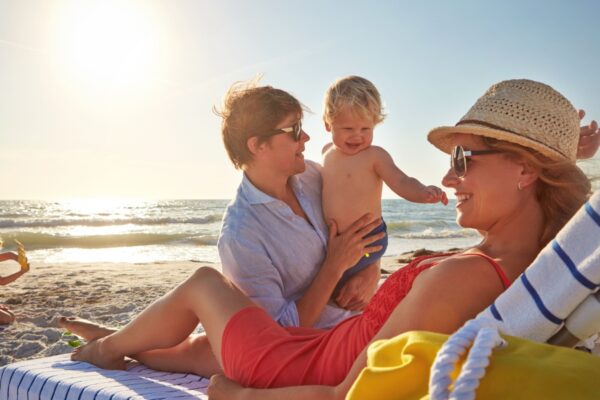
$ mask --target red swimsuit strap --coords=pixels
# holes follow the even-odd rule
[[[457,256],[469,256],[473,255],[482,257],[490,263],[498,275],[505,289],[509,287],[511,283],[507,277],[501,266],[492,258],[484,254],[480,253],[436,253],[438,254],[420,256],[415,258],[413,262],[415,266],[420,264],[422,260],[423,261],[432,258],[446,257]],[[430,266],[429,264],[423,265],[422,263],[420,267],[426,266]]]
[[[511,283],[507,277],[501,266],[492,258],[487,255],[480,253],[457,253],[453,256],[470,256],[472,255],[479,256],[487,260],[492,266],[495,270],[499,277],[505,289],[509,287]]]

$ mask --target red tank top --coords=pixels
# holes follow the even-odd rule
[[[511,284],[502,269],[492,258],[486,255],[478,253],[446,253],[429,256],[422,256],[416,258],[400,270],[393,274],[384,282],[368,304],[363,313],[363,317],[373,323],[380,329],[396,306],[409,292],[416,277],[423,271],[437,264],[437,262],[423,262],[428,259],[453,256],[469,256],[473,255],[482,257],[486,259],[496,271],[505,289]]]

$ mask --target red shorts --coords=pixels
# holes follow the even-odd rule
[[[245,386],[261,388],[315,384],[334,385],[342,381],[358,355],[373,335],[362,330],[359,318],[353,317],[343,322],[331,330],[297,327],[281,327],[260,307],[252,306],[241,310],[233,316],[227,324],[223,333],[221,353],[224,372],[227,377],[236,381]]]

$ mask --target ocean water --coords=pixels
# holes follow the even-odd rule
[[[15,249],[14,239],[21,241],[26,247],[30,261],[51,263],[72,262],[84,263],[101,262],[132,262],[137,263],[182,261],[219,262],[216,246],[221,222],[228,200],[169,200],[151,201],[129,200],[90,200],[57,202],[49,201],[0,201],[0,237],[4,242],[4,250]],[[389,245],[386,255],[396,255],[419,248],[438,250],[472,245],[478,242],[479,236],[474,230],[460,228],[455,222],[454,200],[448,206],[415,204],[398,199],[383,201],[383,216],[388,226]]]

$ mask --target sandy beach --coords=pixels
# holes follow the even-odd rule
[[[1,287],[0,304],[6,304],[17,316],[17,321],[0,332],[0,366],[21,360],[48,356],[71,352],[73,348],[68,343],[73,337],[63,336],[63,330],[57,328],[55,319],[58,315],[83,317],[110,326],[118,327],[125,324],[148,305],[189,276],[194,270],[203,265],[207,265],[220,270],[220,264],[188,262],[152,263],[137,264],[115,263],[91,264],[33,264],[31,271],[9,285]],[[390,272],[401,266],[397,261],[398,257],[385,257],[382,263],[382,269]],[[18,265],[11,263],[3,263],[2,275],[18,270]]]
[[[68,343],[71,338],[63,336],[63,331],[56,327],[55,319],[57,315],[84,317],[111,326],[120,326],[125,324],[145,307],[182,281],[201,265],[208,265],[220,269],[218,264],[186,262],[180,263],[124,264],[120,263],[98,264],[59,264],[53,265],[33,264],[30,272],[11,284],[1,288],[0,304],[6,304],[17,316],[17,321],[0,332],[0,366],[20,360],[67,353],[72,350]],[[10,272],[3,269],[3,274]]]

